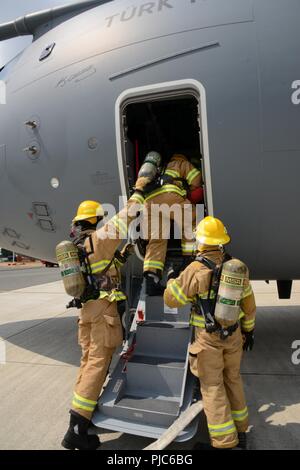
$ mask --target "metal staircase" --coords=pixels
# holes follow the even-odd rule
[[[158,438],[179,416],[192,402],[195,389],[197,389],[195,378],[190,374],[188,364],[188,347],[190,343],[192,331],[189,325],[190,306],[180,309],[172,310],[165,307],[161,297],[147,297],[142,292],[139,303],[131,329],[127,347],[129,352],[121,354],[117,363],[98,402],[98,408],[93,417],[92,421],[95,427],[154,438]],[[197,421],[194,422],[178,436],[178,441],[184,441],[192,438],[197,431]],[[143,321],[139,321],[140,316],[144,317]]]

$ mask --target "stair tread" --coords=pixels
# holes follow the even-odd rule
[[[150,321],[146,321],[141,325],[139,325],[139,328],[155,328],[173,330],[189,330],[190,328],[189,324],[185,322],[179,322],[175,323],[173,322],[159,321],[152,320],[154,321],[152,321],[148,320]]]
[[[184,369],[185,363],[185,359],[176,358],[158,357],[142,355],[134,355],[130,360],[129,364],[133,363],[134,364],[139,364],[152,365],[165,367],[176,368]]]
[[[160,413],[171,415],[177,415],[179,411],[179,400],[177,401],[171,400],[146,397],[140,397],[129,395],[124,395],[115,405],[119,407],[144,411]]]

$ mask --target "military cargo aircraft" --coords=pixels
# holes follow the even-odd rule
[[[223,219],[232,237],[232,252],[249,264],[252,279],[277,279],[282,296],[289,296],[292,279],[300,279],[300,255],[297,250],[300,227],[299,204],[300,196],[299,173],[300,149],[300,73],[298,56],[300,4],[298,0],[123,0],[105,1],[89,0],[31,14],[0,26],[0,40],[31,34],[33,43],[0,70],[1,91],[0,120],[0,246],[33,257],[55,261],[55,245],[67,236],[71,219],[81,200],[92,199],[118,205],[120,195],[128,197],[141,162],[148,150],[159,149],[167,156],[177,150],[202,163],[205,187],[205,212]]]
[[[173,152],[185,154],[203,170],[205,195],[203,213],[222,218],[232,237],[232,253],[249,264],[252,279],[277,280],[280,297],[290,297],[292,279],[300,279],[300,255],[297,250],[300,227],[298,208],[300,197],[299,173],[300,165],[300,73],[298,56],[300,4],[298,0],[88,0],[31,14],[0,26],[0,40],[32,35],[33,42],[0,70],[0,245],[8,249],[53,262],[56,244],[68,236],[72,218],[81,200],[93,199],[119,207],[119,197],[128,198],[145,155],[150,150],[160,150],[166,162]],[[93,419],[93,426],[155,438],[162,435],[197,397],[198,386],[189,371],[188,350],[193,335],[189,324],[189,309],[167,309],[161,297],[148,297],[136,287],[141,285],[141,263],[137,259],[127,266],[126,291],[139,293],[129,296],[129,307],[137,306],[130,333],[127,320],[127,348],[119,358],[98,403]],[[182,441],[190,439],[197,432],[197,421],[193,422],[176,437]]]

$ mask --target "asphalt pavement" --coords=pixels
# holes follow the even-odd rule
[[[0,419],[0,449],[61,449],[60,442],[68,426],[70,402],[80,359],[80,349],[77,343],[77,311],[64,308],[68,299],[61,281],[28,287],[0,293],[0,353]],[[242,370],[250,416],[249,449],[287,450],[300,448],[300,281],[295,283],[291,300],[278,300],[274,281],[270,285],[260,282],[253,282],[258,307],[255,346],[254,350],[244,355]],[[142,449],[151,443],[151,439],[103,430],[100,435],[103,450],[127,450]],[[191,449],[195,442],[208,440],[204,414],[200,416],[198,433],[192,440],[184,443],[174,443],[167,448],[170,450]],[[35,282],[58,274],[57,270],[43,269],[33,273],[31,278]],[[11,288],[21,287],[22,273],[13,271],[10,275]],[[30,273],[24,271],[23,275],[29,282]],[[5,279],[5,272],[1,272],[1,280]]]
[[[23,267],[19,268],[3,267],[0,266],[0,293],[15,290],[21,289],[32,286],[44,284],[60,280],[60,273],[59,268],[51,268],[39,267],[29,268]]]

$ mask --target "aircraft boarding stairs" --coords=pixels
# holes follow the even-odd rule
[[[190,405],[198,388],[195,377],[190,373],[188,363],[188,347],[191,341],[192,330],[189,326],[190,305],[184,308],[171,310],[164,305],[162,297],[151,297],[145,296],[143,288],[131,328],[126,352],[121,354],[117,363],[98,402],[98,407],[92,420],[95,427],[158,439]],[[190,439],[196,434],[198,422],[196,418],[178,437],[176,441],[185,441]],[[139,321],[140,315],[144,315],[144,321]]]

